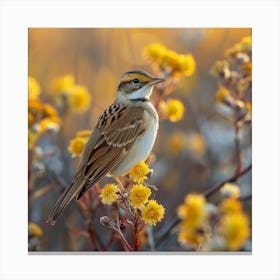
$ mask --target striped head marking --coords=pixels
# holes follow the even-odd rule
[[[148,73],[142,70],[133,70],[125,73],[121,76],[118,86],[118,92],[122,93],[124,95],[128,95],[126,96],[130,99],[145,98],[150,96],[152,89],[154,85],[163,81],[165,80],[161,78],[156,78],[151,75]]]

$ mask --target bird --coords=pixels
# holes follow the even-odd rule
[[[83,149],[76,173],[70,186],[63,191],[49,215],[47,221],[50,225],[54,225],[64,209],[74,198],[79,199],[88,191],[90,187],[106,176],[110,176],[116,178],[124,176],[137,164],[141,161],[145,161],[151,152],[154,145],[158,130],[159,124],[159,118],[156,110],[150,99],[153,89],[155,85],[164,81],[164,79],[159,77],[155,77],[143,70],[132,70],[122,74],[118,82],[115,100],[110,106],[105,109],[98,119],[89,139]]]

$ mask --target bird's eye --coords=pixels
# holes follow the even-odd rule
[[[135,84],[139,84],[140,80],[137,78],[135,78],[131,81]]]

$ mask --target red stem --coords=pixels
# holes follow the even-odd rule
[[[139,246],[138,235],[138,217],[135,217],[134,226],[134,251],[138,251]]]
[[[89,240],[91,244],[92,249],[95,251],[99,251],[97,242],[95,236],[94,232],[92,228],[92,221],[89,219],[87,223],[87,230],[89,238]]]

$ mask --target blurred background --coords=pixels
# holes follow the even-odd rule
[[[153,176],[147,181],[157,187],[156,200],[165,207],[165,218],[152,229],[157,243],[156,249],[160,251],[177,251],[186,250],[177,241],[176,226],[169,232],[167,230],[177,217],[177,208],[184,200],[186,194],[194,192],[201,193],[225,180],[234,176],[236,168],[234,128],[217,107],[216,96],[220,83],[218,79],[210,73],[216,61],[224,59],[226,51],[247,36],[251,36],[251,29],[245,28],[155,28],[144,29],[126,28],[54,28],[30,28],[28,34],[28,74],[40,84],[40,100],[45,103],[55,105],[54,83],[60,77],[70,75],[75,78],[75,83],[84,86],[90,95],[90,104],[87,109],[76,114],[58,110],[61,120],[58,131],[49,130],[36,143],[37,151],[29,154],[29,222],[38,226],[30,236],[29,250],[44,251],[91,251],[87,238],[68,228],[83,229],[84,225],[75,203],[70,204],[57,224],[53,228],[46,224],[47,217],[61,191],[61,186],[67,186],[72,180],[78,160],[72,158],[68,148],[70,142],[79,130],[92,130],[100,113],[114,100],[118,80],[121,74],[132,69],[142,69],[154,74],[158,74],[152,64],[143,54],[144,49],[151,44],[159,43],[179,54],[192,54],[196,65],[193,75],[180,76],[168,97],[180,100],[184,106],[184,114],[179,121],[174,122],[166,118],[161,118],[158,136],[153,152],[155,158],[150,165],[153,170]],[[238,179],[244,210],[251,218],[251,173],[249,172]],[[251,129],[244,129],[241,134],[242,168],[251,164]],[[95,227],[100,237],[106,238],[109,230],[99,225],[99,217],[107,210],[101,209],[96,212],[96,222]],[[214,205],[220,199],[214,195],[209,199]],[[251,101],[250,91],[244,98]],[[246,246],[244,250],[250,250],[250,241]],[[111,250],[120,250],[116,244]],[[144,245],[142,250],[149,250]],[[36,230],[41,233],[36,236]]]

